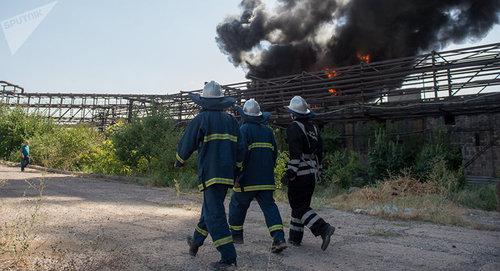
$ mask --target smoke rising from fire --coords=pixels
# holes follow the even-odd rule
[[[240,6],[242,11],[240,15],[226,18],[217,28],[216,40],[222,52],[228,55],[231,62],[236,66],[242,66],[248,70],[247,77],[268,78],[307,71],[313,71],[328,67],[351,65],[360,63],[359,55],[369,55],[371,61],[376,61],[415,55],[427,50],[438,50],[450,43],[479,39],[485,36],[492,27],[499,22],[500,0],[336,0],[278,0],[277,7],[270,11],[261,0],[242,0]]]

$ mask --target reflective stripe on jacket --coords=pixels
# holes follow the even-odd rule
[[[289,151],[290,159],[287,165],[287,170],[293,172],[297,176],[303,176],[313,174],[318,174],[323,155],[323,143],[319,130],[314,124],[310,122],[308,118],[302,118],[304,119],[299,119],[290,124],[287,130],[287,142],[289,146]]]
[[[241,176],[239,180],[240,187],[233,189],[237,192],[269,190],[275,190],[274,169],[277,157],[277,147],[272,129],[266,125],[270,114],[266,114],[258,117],[243,116],[244,122],[240,129],[241,140],[238,145],[238,162],[241,162],[242,170]]]
[[[235,118],[229,114],[219,110],[204,110],[197,115],[188,125],[178,145],[176,157],[179,162],[184,163],[191,155],[194,151],[198,151],[198,175],[199,189],[203,190],[207,187],[216,184],[222,184],[230,186],[234,186],[234,171],[236,163],[238,135],[239,131],[238,124]]]

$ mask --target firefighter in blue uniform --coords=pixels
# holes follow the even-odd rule
[[[233,187],[235,177],[239,128],[238,121],[231,115],[223,111],[234,105],[236,99],[229,97],[224,97],[221,86],[217,82],[211,81],[205,85],[201,96],[197,94],[190,94],[191,99],[202,108],[201,112],[189,123],[178,145],[175,166],[180,168],[194,151],[198,151],[198,166],[199,190],[203,191],[203,204],[200,218],[193,235],[188,237],[189,252],[192,256],[196,256],[198,250],[203,244],[209,233],[212,238],[214,245],[221,255],[221,260],[210,264],[210,270],[230,270],[235,268],[237,257],[231,233],[226,218],[224,203],[225,197],[229,188]]]
[[[272,195],[275,189],[274,169],[277,157],[277,147],[272,129],[267,125],[270,115],[269,113],[262,113],[259,105],[253,98],[245,102],[243,109],[239,108],[240,114],[243,120],[243,124],[240,128],[240,138],[238,146],[238,165],[241,169],[241,173],[236,179],[234,190],[229,207],[229,223],[233,238],[235,243],[243,244],[243,226],[247,211],[253,199],[256,199],[260,207],[264,214],[266,223],[271,236],[273,240],[271,252],[275,253],[279,253],[286,248],[282,220],[277,206]]]
[[[305,100],[301,96],[296,96],[291,99],[289,107],[287,107],[291,114],[293,121],[288,127],[286,133],[290,159],[287,165],[287,170],[282,180],[283,184],[288,185],[288,199],[292,210],[289,237],[289,243],[295,246],[300,246],[303,238],[304,226],[306,226],[310,229],[314,236],[321,236],[322,240],[321,250],[326,250],[329,244],[335,228],[323,220],[310,206],[316,182],[320,173],[321,163],[323,156],[323,144],[321,136],[317,127],[311,120],[314,116]]]

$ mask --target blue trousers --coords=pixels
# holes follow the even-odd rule
[[[280,215],[279,210],[273,198],[273,191],[269,190],[264,190],[262,191],[236,192],[232,195],[229,207],[229,222],[231,231],[233,236],[243,235],[243,226],[248,209],[253,199],[256,199],[260,207],[264,214],[266,224],[272,237],[279,240],[284,241],[284,236],[282,219]]]
[[[236,262],[236,252],[226,218],[224,202],[229,186],[216,184],[208,187],[203,192],[204,196],[202,210],[200,218],[194,232],[194,241],[198,246],[202,246],[209,233],[212,238],[213,244],[220,253],[222,262],[231,263]]]

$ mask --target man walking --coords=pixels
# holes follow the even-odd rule
[[[291,114],[293,121],[288,127],[286,133],[290,159],[287,166],[287,170],[282,180],[283,184],[288,185],[288,193],[289,203],[292,209],[289,238],[289,242],[293,245],[300,246],[302,241],[303,236],[304,226],[307,226],[315,236],[321,236],[322,240],[321,250],[326,250],[329,244],[335,228],[323,220],[310,206],[311,200],[319,173],[323,156],[323,143],[317,126],[313,124],[311,120],[314,116],[305,100],[301,96],[296,96],[291,99],[290,104],[287,108]]]
[[[175,166],[180,168],[194,151],[198,151],[198,170],[199,188],[203,193],[203,204],[200,218],[193,235],[188,237],[189,253],[195,257],[199,248],[203,244],[209,233],[213,240],[213,244],[221,255],[221,260],[210,264],[211,270],[232,270],[236,265],[236,253],[231,234],[226,218],[224,200],[228,189],[234,185],[234,176],[235,172],[239,126],[235,118],[223,110],[234,105],[236,99],[229,97],[224,97],[221,86],[217,82],[211,81],[205,85],[201,96],[196,94],[190,94],[191,99],[202,108],[201,112],[189,123],[178,145]]]
[[[277,147],[272,129],[267,126],[270,114],[261,112],[259,104],[253,99],[246,101],[242,110],[239,110],[243,120],[243,124],[240,128],[240,136],[238,152],[238,164],[242,170],[240,176],[237,177],[234,190],[229,207],[229,223],[233,238],[236,243],[243,244],[243,226],[248,208],[253,199],[256,199],[260,207],[264,214],[266,223],[271,236],[273,240],[271,252],[276,253],[280,253],[286,248],[286,244],[284,236],[282,220],[277,206],[274,201],[273,194],[275,188],[274,169],[277,157]]]
[[[23,172],[30,162],[30,152],[29,141],[25,141],[22,146],[20,150],[21,156],[21,171],[23,171]]]

